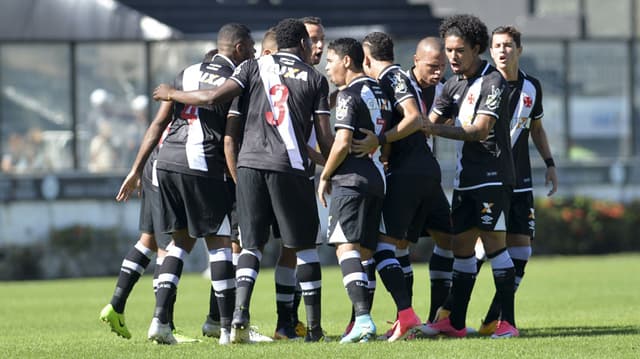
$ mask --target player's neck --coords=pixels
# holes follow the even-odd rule
[[[361,77],[365,76],[366,75],[362,72],[357,72],[349,70],[350,71],[347,71],[345,78],[345,83],[347,86],[354,80]]]
[[[517,81],[518,79],[518,65],[516,62],[515,64],[507,66],[507,67],[497,69],[499,70],[499,71],[505,79],[505,80],[510,81]]]
[[[376,61],[372,63],[372,72],[373,78],[378,79],[383,70],[388,67],[394,64],[390,61]]]
[[[471,67],[467,71],[463,73],[463,77],[468,79],[476,75],[479,71],[482,64],[482,59],[479,57],[477,57]]]

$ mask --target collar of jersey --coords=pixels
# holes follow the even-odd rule
[[[466,80],[470,80],[475,79],[482,76],[486,74],[487,70],[492,66],[486,60],[482,60],[481,65],[476,73],[472,76],[466,79]],[[458,75],[458,80],[465,80],[464,76],[465,75],[462,74]]]
[[[302,62],[302,59],[298,56],[294,54],[286,52],[277,52],[276,55],[280,55],[285,56],[292,57]]]
[[[371,78],[365,75],[362,75],[358,77],[350,82],[347,86],[348,87],[350,87],[358,83],[365,81],[372,80]]]
[[[384,68],[381,72],[378,77],[378,80],[383,78],[386,74],[388,72],[392,70],[393,69],[399,69],[401,72],[402,70],[399,64],[393,64]]]
[[[214,55],[214,56],[211,61],[213,63],[217,57],[220,57],[229,63],[230,66],[233,70],[236,67],[232,60],[227,57],[224,55],[217,53],[219,54]]]

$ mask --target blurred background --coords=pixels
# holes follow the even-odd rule
[[[119,270],[119,259],[137,238],[139,201],[116,203],[114,197],[136,153],[141,137],[158,106],[148,97],[156,84],[171,81],[183,67],[199,61],[207,50],[215,48],[216,30],[226,22],[242,22],[251,28],[258,47],[264,31],[285,17],[319,16],[322,20],[328,41],[345,35],[360,39],[372,31],[385,31],[394,37],[396,61],[406,69],[411,66],[416,43],[424,36],[436,36],[441,19],[456,13],[471,13],[483,19],[490,31],[499,25],[514,24],[522,30],[524,50],[520,66],[541,80],[544,96],[544,124],[558,169],[560,188],[556,200],[538,200],[539,231],[547,238],[535,244],[539,252],[550,254],[585,254],[640,250],[632,234],[640,223],[637,199],[640,195],[640,70],[639,66],[640,0],[383,0],[118,0],[0,0],[0,248],[0,279],[12,279],[114,274]],[[440,139],[437,152],[443,171],[443,186],[450,193],[455,157],[453,142]],[[532,144],[535,194],[544,197],[544,165]],[[197,249],[186,270],[206,267],[204,252]]]

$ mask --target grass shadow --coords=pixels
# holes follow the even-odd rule
[[[529,338],[558,337],[586,337],[612,335],[636,335],[640,334],[640,327],[628,325],[630,326],[605,326],[563,327],[551,327],[529,328],[520,329],[521,336]]]

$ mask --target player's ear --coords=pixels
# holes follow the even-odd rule
[[[346,69],[349,69],[352,65],[353,62],[350,56],[346,55],[342,58],[342,60],[343,64]]]

